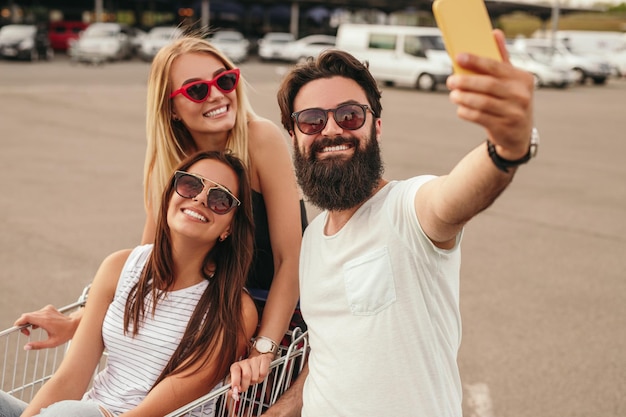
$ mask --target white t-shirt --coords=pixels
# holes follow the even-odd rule
[[[323,232],[327,217],[326,211],[313,220],[304,233],[300,267],[300,303],[303,316],[308,325],[310,341],[309,372],[303,392],[303,417],[353,417],[376,416],[411,417],[461,417],[462,388],[456,360],[461,338],[461,323],[459,309],[460,233],[453,249],[445,251],[434,246],[421,229],[415,213],[414,198],[419,187],[433,176],[421,176],[404,181],[392,181],[361,206],[344,227],[335,235],[325,236]]]

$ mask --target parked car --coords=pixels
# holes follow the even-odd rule
[[[445,81],[452,72],[452,63],[445,49],[443,38],[439,29],[434,27],[426,27],[358,24],[344,23],[339,26],[336,45],[340,49],[348,51],[361,60],[369,62],[369,68],[374,78],[386,84],[411,86],[421,90],[436,90],[439,85],[445,85]]]
[[[285,48],[284,55],[285,59],[292,62],[297,62],[302,61],[310,57],[317,57],[323,50],[335,48],[336,42],[336,37],[327,35],[309,35],[287,44]]]
[[[82,31],[83,31],[90,25],[81,21],[56,21],[54,22],[50,22],[48,29],[48,35],[51,47],[56,51],[67,51],[69,47],[70,42],[77,39]]]
[[[10,24],[0,28],[0,57],[10,59],[16,59],[34,61],[41,59],[51,60],[54,54],[48,36],[47,28],[40,27],[35,25]]]
[[[535,59],[541,62],[558,67],[566,67],[574,71],[576,75],[575,81],[579,84],[584,84],[588,80],[592,80],[594,84],[599,85],[605,84],[611,73],[611,66],[608,61],[598,56],[575,54],[568,50],[562,43],[558,42],[553,43],[548,39],[519,39],[515,41],[515,47],[527,52]]]
[[[282,60],[286,59],[285,55],[286,45],[296,40],[293,34],[285,32],[269,32],[262,37],[258,42],[258,55],[263,60],[270,60],[274,59],[278,60]]]
[[[248,58],[249,42],[243,35],[243,34],[237,31],[227,30],[223,30],[215,33],[209,39],[210,43],[211,43],[226,55],[229,59],[235,63],[239,63],[244,61]]]
[[[129,26],[117,23],[105,23],[97,22],[90,25],[81,35],[78,40],[72,43],[68,52],[74,61],[83,62],[99,63],[106,61],[113,61],[126,59],[130,59],[133,54],[132,35],[132,30]]]
[[[613,68],[616,77],[626,77],[626,46],[613,50],[607,57]]]
[[[132,52],[131,56],[138,56],[143,41],[147,36],[147,32],[136,27],[130,27],[129,33]]]
[[[183,35],[183,31],[180,27],[162,26],[159,26],[152,28],[142,40],[138,55],[141,59],[148,62],[151,61],[159,50]]]
[[[576,78],[576,74],[571,70],[567,68],[560,68],[552,66],[536,60],[531,55],[524,51],[515,49],[514,47],[508,47],[508,53],[511,64],[532,74],[534,78],[536,88],[550,86],[560,88],[567,88]]]

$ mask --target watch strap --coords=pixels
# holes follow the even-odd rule
[[[503,158],[499,155],[498,155],[494,144],[488,139],[486,140],[487,144],[488,155],[496,167],[503,172],[508,173],[510,168],[518,166],[527,163],[530,159],[536,155],[538,146],[539,138],[538,132],[536,128],[533,128],[528,152],[523,157],[516,160],[510,160]]]

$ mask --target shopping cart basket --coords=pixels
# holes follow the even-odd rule
[[[166,417],[211,415],[212,410],[216,416],[260,416],[289,386],[302,369],[309,350],[307,333],[296,328],[288,331],[279,348],[277,359],[272,362],[269,375],[263,382],[252,386],[245,392],[240,394],[240,401],[234,403],[228,395],[230,385],[225,383],[210,393],[180,408]],[[2,366],[0,389],[26,402],[30,401],[41,387],[54,373],[62,361],[70,342],[54,348],[27,351],[22,348],[30,341],[47,339],[47,333],[42,329],[30,329],[30,336],[26,336],[20,332],[25,326],[10,328],[0,332],[0,359]],[[59,309],[63,314],[68,314],[84,306],[87,298],[89,286],[86,286],[77,301]],[[106,352],[96,372],[106,364]]]
[[[2,372],[0,384],[0,389],[26,402],[30,401],[39,389],[52,375],[59,366],[70,343],[68,342],[55,348],[27,351],[23,349],[24,345],[30,341],[42,340],[47,338],[47,333],[42,329],[30,329],[30,336],[22,335],[21,330],[27,326],[13,327],[0,332],[0,361],[2,361]],[[58,310],[63,313],[68,314],[84,306],[89,288],[87,285],[77,301]]]
[[[279,357],[271,363],[269,376],[262,382],[252,386],[246,391],[240,394],[240,399],[235,403],[229,395],[230,384],[226,384],[204,396],[176,410],[164,417],[188,417],[210,415],[214,412],[215,417],[246,417],[259,416],[281,396],[289,387],[302,370],[307,358],[309,350],[308,341],[308,332],[301,332],[299,327],[289,332],[292,342],[287,346],[282,345],[279,349]]]

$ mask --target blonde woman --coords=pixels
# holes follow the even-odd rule
[[[160,193],[176,165],[187,156],[197,151],[230,150],[244,161],[250,175],[255,229],[255,248],[253,264],[246,285],[251,290],[269,291],[264,308],[255,346],[250,355],[253,360],[244,362],[238,371],[243,375],[243,388],[247,387],[247,381],[258,381],[265,376],[275,353],[275,349],[288,327],[298,299],[298,264],[302,232],[307,223],[304,205],[299,192],[287,143],[279,128],[270,121],[255,114],[247,98],[243,76],[228,58],[203,38],[196,36],[186,36],[161,49],[154,58],[149,76],[147,100],[147,147],[144,170],[144,198],[147,216],[142,237],[142,244],[154,241],[155,225],[155,209],[160,206]],[[29,323],[43,327],[48,331],[49,339],[41,343],[34,343],[26,347],[34,349],[56,345],[70,338],[81,317],[62,317],[53,309],[49,307],[35,312],[22,315],[16,324]]]

